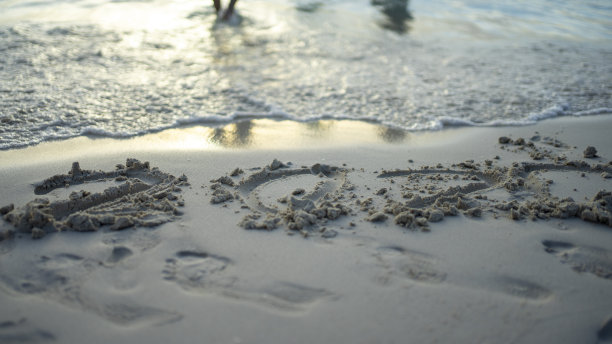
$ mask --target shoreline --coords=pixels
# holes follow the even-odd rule
[[[610,168],[612,115],[583,118],[557,118],[526,127],[456,128],[435,132],[407,134],[389,144],[377,125],[348,122],[308,129],[292,122],[254,121],[247,141],[237,128],[225,128],[226,142],[249,142],[247,146],[211,145],[210,134],[199,127],[123,140],[82,138],[0,153],[0,208],[12,202],[17,210],[38,197],[47,197],[57,223],[48,222],[40,229],[51,232],[34,241],[32,228],[0,242],[0,323],[0,339],[10,340],[78,342],[86,333],[93,343],[113,341],[132,343],[204,340],[208,342],[342,342],[448,342],[610,342],[612,282],[612,223],[597,223],[598,190],[612,190],[612,179],[606,176]],[[90,194],[106,194],[113,205],[102,202],[95,207],[81,206],[87,221],[99,222],[95,231],[79,232],[88,226],[66,219],[77,211],[56,209],[68,199],[80,205]],[[114,228],[100,220],[102,215],[137,219]],[[113,186],[135,185],[120,197],[106,192]],[[153,213],[163,201],[172,205],[174,213]],[[579,210],[562,209],[561,202],[571,196]],[[126,162],[126,157],[150,162],[150,167]],[[585,158],[587,146],[596,147],[597,157]],[[137,200],[151,196],[148,202],[132,213]],[[49,185],[44,194],[35,195],[35,185]],[[13,228],[7,221],[0,221],[0,233]],[[163,223],[151,228],[145,221],[164,219]],[[539,206],[554,201],[549,211]],[[511,143],[500,143],[501,136],[510,138]],[[596,214],[595,221],[586,215],[585,210]],[[179,184],[184,173],[187,184]]]
[[[285,150],[338,148],[349,147],[383,146],[408,148],[447,144],[475,134],[490,138],[510,132],[525,136],[542,128],[556,126],[565,131],[564,135],[571,135],[571,126],[575,124],[591,127],[607,123],[612,114],[584,117],[560,117],[548,119],[530,125],[518,126],[500,126],[478,127],[465,126],[451,127],[433,131],[410,132],[367,121],[349,120],[321,120],[313,122],[297,122],[290,120],[262,119],[247,120],[218,127],[195,125],[182,128],[175,128],[128,138],[116,138],[89,136],[80,136],[74,138],[43,142],[35,145],[0,151],[0,161],[8,165],[24,165],[50,161],[58,158],[49,156],[61,151],[64,159],[72,159],[90,154],[105,155],[116,153],[128,154],[132,152],[224,152],[233,152],[243,150]],[[608,142],[595,136],[593,144],[603,145]],[[26,158],[34,162],[25,162]]]

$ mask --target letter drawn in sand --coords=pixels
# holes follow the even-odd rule
[[[37,195],[47,194],[57,189],[102,182],[114,184],[100,192],[77,191],[70,193],[68,199],[51,201],[47,198],[37,198],[21,207],[8,206],[2,208],[4,213],[3,218],[14,226],[19,233],[31,233],[33,238],[39,238],[50,232],[63,231],[95,231],[105,226],[113,230],[122,230],[126,228],[142,226],[150,227],[171,221],[181,214],[178,208],[185,203],[178,194],[181,190],[179,186],[188,185],[187,179],[184,175],[178,178],[172,175],[150,167],[148,162],[142,163],[135,159],[127,159],[126,165],[119,164],[113,172],[82,170],[77,162],[73,163],[72,168],[67,174],[53,176],[36,185],[34,190]],[[10,237],[12,233],[5,233],[3,237]]]
[[[538,144],[521,138],[513,140],[503,137],[499,141],[504,149],[535,154],[540,162],[515,162],[505,167],[490,159],[482,162],[468,160],[447,166],[440,164],[413,169],[383,170],[373,178],[363,169],[359,170],[316,164],[311,167],[295,168],[276,159],[269,165],[239,180],[236,172],[211,181],[212,204],[224,203],[224,207],[240,203],[238,213],[245,209],[249,212],[238,224],[245,229],[272,230],[281,227],[287,228],[289,234],[299,233],[306,237],[314,235],[331,239],[342,232],[327,227],[340,227],[346,222],[338,218],[359,216],[376,227],[393,223],[408,230],[430,231],[430,223],[443,223],[445,217],[462,215],[476,220],[483,217],[506,218],[516,221],[579,218],[585,221],[612,226],[612,192],[582,186],[583,190],[567,190],[556,185],[575,185],[573,178],[596,178],[606,185],[608,175],[612,175],[612,165],[592,165],[583,161],[567,161],[564,154],[571,147],[551,138],[545,138]],[[349,227],[355,227],[355,222],[350,221]],[[372,193],[364,197],[366,189]],[[590,199],[580,200],[594,194]],[[325,232],[334,234],[317,235]]]
[[[225,176],[212,181],[211,188],[213,192],[211,200],[213,204],[229,201],[238,200],[244,209],[249,209],[250,213],[243,218],[239,225],[246,229],[274,230],[278,227],[285,227],[291,231],[299,232],[306,237],[314,232],[321,233],[325,232],[322,228],[324,224],[349,214],[350,209],[341,202],[342,193],[346,188],[346,170],[322,164],[316,164],[310,167],[293,168],[275,159],[270,165],[236,182]],[[234,172],[230,176],[238,176]],[[322,237],[332,237],[328,234]]]

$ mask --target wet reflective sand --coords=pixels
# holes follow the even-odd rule
[[[217,127],[203,126],[194,126],[183,128],[171,129],[132,138],[120,139],[91,136],[79,137],[67,140],[48,142],[26,148],[6,151],[0,151],[0,160],[20,164],[26,163],[21,157],[27,156],[29,160],[41,161],[54,159],[55,154],[61,153],[62,158],[98,152],[101,146],[107,151],[132,153],[146,151],[191,151],[195,150],[212,151],[227,149],[262,149],[281,150],[357,146],[376,144],[409,144],[413,135],[403,130],[368,122],[347,120],[325,120],[309,122],[281,121],[265,119],[246,120]],[[420,134],[421,137],[429,134]]]

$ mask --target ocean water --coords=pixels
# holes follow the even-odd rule
[[[379,123],[401,130],[439,130],[449,126],[525,125],[556,116],[581,116],[612,113],[612,3],[608,0],[566,1],[540,0],[502,0],[496,1],[464,0],[414,1],[390,0],[240,0],[237,7],[240,14],[229,24],[218,22],[210,0],[0,0],[0,150],[12,149],[42,142],[84,135],[126,137],[194,124],[217,126],[252,118],[290,119],[297,121],[324,119],[353,119]]]

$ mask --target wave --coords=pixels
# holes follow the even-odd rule
[[[410,132],[431,131],[437,131],[455,127],[488,127],[521,126],[532,125],[540,121],[561,117],[583,117],[608,114],[612,114],[612,108],[604,107],[571,112],[567,104],[559,104],[545,109],[539,112],[531,113],[519,119],[500,119],[484,122],[478,122],[467,119],[448,116],[444,116],[430,119],[421,123],[410,123],[406,124],[387,121],[372,116],[366,117],[360,117],[338,114],[328,114],[299,117],[278,109],[267,112],[236,112],[228,116],[214,115],[195,115],[183,118],[179,118],[168,124],[141,130],[127,130],[121,131],[106,129],[92,125],[86,126],[77,131],[63,130],[46,132],[50,127],[57,127],[74,128],[74,124],[61,120],[45,124],[37,128],[39,132],[38,137],[31,137],[26,141],[0,140],[0,150],[20,148],[37,144],[45,141],[62,140],[81,136],[124,139],[159,132],[166,130],[200,125],[214,128],[244,121],[265,119],[279,121],[292,121],[302,123],[307,123],[325,120],[352,121],[361,121]]]

